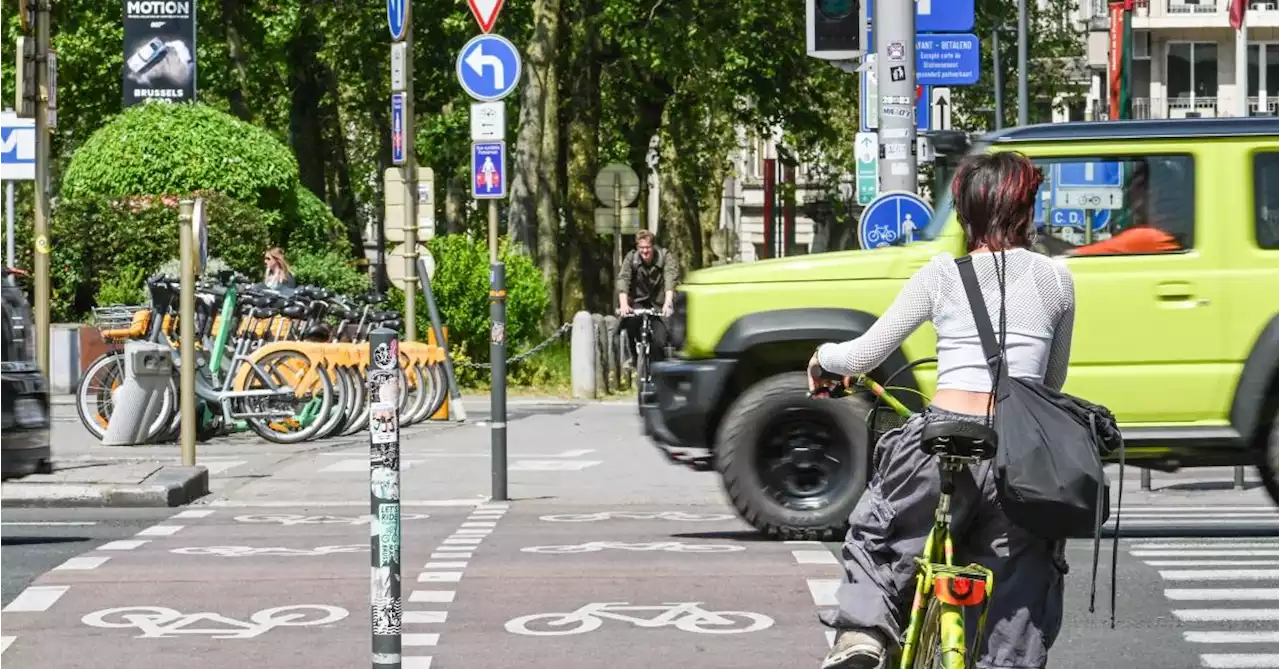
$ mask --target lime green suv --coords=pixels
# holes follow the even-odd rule
[[[983,137],[969,151],[1020,150],[1043,168],[1046,178],[1036,209],[1040,252],[1064,256],[1075,278],[1077,306],[1070,370],[1064,390],[1110,407],[1122,424],[1130,463],[1157,470],[1216,465],[1257,465],[1274,500],[1277,493],[1277,314],[1280,309],[1280,256],[1277,251],[1278,123],[1272,117],[1073,123],[1019,127]],[[746,522],[778,539],[832,539],[842,534],[871,470],[870,401],[808,401],[803,367],[818,343],[856,338],[886,309],[906,280],[940,251],[963,255],[964,236],[944,192],[933,220],[908,243],[871,249],[810,255],[705,269],[690,274],[678,291],[670,331],[680,357],[653,366],[652,390],[641,405],[645,432],[672,462],[719,471],[729,499]],[[934,363],[910,364],[935,355],[936,332],[926,323],[871,376],[930,396],[937,377]]]

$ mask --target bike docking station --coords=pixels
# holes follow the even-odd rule
[[[370,358],[368,381],[371,400],[369,409],[370,461],[370,504],[371,522],[375,524],[370,534],[372,645],[372,665],[375,669],[389,667],[399,669],[402,665],[401,523],[399,409],[400,384],[399,343],[395,331],[378,327],[369,334]]]
[[[208,469],[196,466],[195,327],[195,291],[196,275],[204,271],[208,258],[207,227],[203,198],[181,200],[179,209],[181,284],[179,324],[180,332],[179,355],[180,379],[178,400],[181,407],[181,467],[163,467],[148,476],[135,487],[113,488],[111,495],[114,502],[120,502],[119,497],[129,497],[132,504],[142,506],[176,506],[187,503],[208,493]],[[125,347],[123,382],[112,392],[113,409],[101,442],[105,446],[131,446],[146,444],[149,429],[159,418],[164,406],[164,392],[173,375],[173,351],[164,344],[151,341],[127,341]]]

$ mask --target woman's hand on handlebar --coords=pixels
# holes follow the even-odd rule
[[[807,378],[810,397],[820,397],[843,396],[848,385],[848,378],[835,375],[822,368],[819,363],[816,351],[807,364]]]

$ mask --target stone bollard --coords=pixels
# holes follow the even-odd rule
[[[596,368],[595,339],[591,314],[585,311],[579,311],[574,315],[571,332],[571,382],[574,399],[594,399],[596,395]]]
[[[618,333],[620,326],[620,319],[613,314],[604,315],[604,321],[606,329],[605,347],[608,364],[608,384],[611,391],[616,392],[621,389],[620,376],[620,365],[618,339]]]
[[[606,361],[603,351],[604,323],[602,314],[592,314],[594,356],[595,364],[596,398],[608,393],[606,381]]]

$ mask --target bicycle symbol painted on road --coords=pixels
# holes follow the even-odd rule
[[[770,617],[758,613],[738,611],[708,611],[700,607],[700,602],[679,602],[653,606],[632,605],[627,602],[602,602],[587,604],[572,612],[564,613],[538,613],[515,618],[504,624],[509,633],[532,636],[557,636],[587,633],[600,628],[606,619],[624,622],[640,628],[674,627],[686,632],[705,634],[736,634],[760,631],[771,627],[774,622]],[[641,617],[627,614],[644,612],[657,613],[651,617]]]
[[[745,546],[726,544],[691,544],[675,541],[644,543],[633,543],[606,541],[595,541],[574,545],[537,546],[522,548],[522,552],[549,554],[573,554],[598,552],[609,549],[647,552],[656,551],[687,553],[721,553],[743,551]]]
[[[172,608],[149,606],[121,607],[97,611],[83,616],[82,623],[97,628],[134,628],[143,632],[133,638],[171,638],[186,635],[202,635],[220,639],[252,639],[278,627],[296,627],[326,625],[348,618],[349,612],[339,607],[323,605],[291,605],[261,610],[253,614],[247,622],[212,612],[184,614]]]
[[[227,546],[211,546],[187,547],[171,549],[170,552],[183,555],[206,555],[224,557],[285,556],[315,556],[335,554],[364,552],[370,549],[369,543],[361,544],[335,545],[320,546],[313,549],[296,549],[280,547],[256,547],[231,545]]]
[[[649,512],[606,512],[575,514],[558,514],[541,516],[540,520],[555,522],[591,522],[615,519],[652,520],[664,520],[694,522],[702,522],[731,520],[735,517],[730,514],[700,514],[675,511]]]
[[[373,516],[367,514],[353,517],[347,516],[330,516],[326,515],[312,516],[307,516],[296,514],[251,514],[247,515],[236,516],[235,521],[243,523],[274,523],[288,526],[308,524],[344,524],[357,525],[368,524]],[[401,520],[417,520],[429,518],[428,514],[410,514],[401,514]]]

